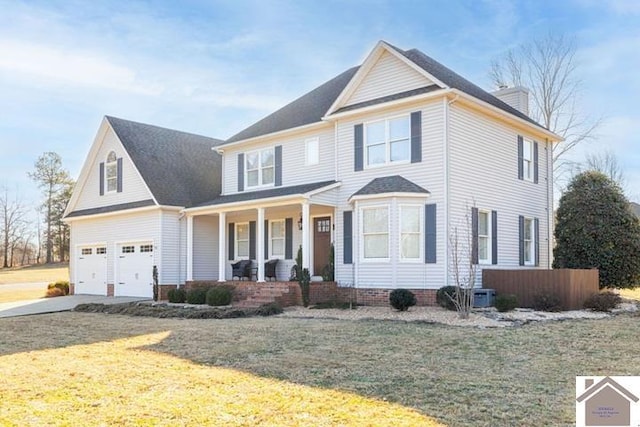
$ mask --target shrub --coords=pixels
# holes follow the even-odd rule
[[[255,309],[255,314],[262,316],[267,316],[279,314],[283,313],[283,311],[282,307],[278,304],[274,302],[275,303],[270,303],[264,304],[259,307]]]
[[[392,307],[400,311],[407,311],[409,307],[416,305],[417,301],[415,295],[410,291],[406,289],[395,289],[390,293],[389,300]]]
[[[560,297],[554,294],[550,294],[542,293],[543,294],[538,294],[533,297],[533,309],[538,311],[557,312],[563,311],[562,303]]]
[[[620,304],[622,300],[619,294],[609,291],[605,291],[598,293],[592,294],[584,303],[584,308],[594,310],[594,311],[609,312]]]
[[[518,305],[517,299],[516,295],[510,294],[498,294],[495,299],[495,305],[496,309],[500,312],[505,312],[514,310]]]
[[[170,289],[168,292],[168,298],[169,302],[174,303],[183,303],[185,302],[187,297],[187,293],[184,288],[177,288],[175,289]]]
[[[206,293],[206,304],[212,306],[223,306],[230,305],[232,300],[233,293],[232,292],[232,288],[228,286],[221,285],[219,286],[215,286],[209,289]]]
[[[48,290],[56,288],[61,290],[64,293],[61,295],[68,295],[69,293],[69,282],[67,281],[56,281],[58,282],[48,284]],[[54,296],[58,296],[60,295],[56,295]]]
[[[304,307],[308,307],[310,302],[310,281],[311,277],[308,269],[304,267],[301,271],[301,274],[299,278],[299,285],[301,289],[302,299]]]
[[[444,308],[448,310],[455,311],[457,310],[456,306],[453,300],[455,300],[457,290],[456,286],[445,286],[437,290],[436,296],[436,300],[437,304]]]
[[[48,288],[46,293],[45,296],[47,298],[55,297],[64,296],[65,294],[63,289],[56,287],[51,287],[53,288]]]
[[[207,292],[209,288],[207,287],[201,287],[188,290],[186,294],[186,302],[190,304],[205,304]]]

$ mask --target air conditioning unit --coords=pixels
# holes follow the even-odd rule
[[[479,307],[484,308],[493,306],[495,301],[495,290],[491,289],[474,289],[474,299],[473,303],[474,307]]]

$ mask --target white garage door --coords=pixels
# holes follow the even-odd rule
[[[153,277],[152,273],[153,265],[153,245],[150,241],[140,243],[127,243],[117,245],[116,262],[116,271],[115,296],[120,296],[153,297]]]
[[[106,272],[106,265],[107,259],[106,250],[106,246],[87,246],[78,248],[78,254],[76,260],[76,282],[75,293],[80,294],[107,295]]]

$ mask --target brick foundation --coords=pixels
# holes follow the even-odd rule
[[[373,306],[389,306],[389,294],[394,289],[359,288],[337,287],[337,302],[353,302],[364,305]],[[408,289],[416,295],[417,306],[436,306],[436,294],[437,290],[433,289]]]
[[[69,295],[75,295],[75,285],[74,283],[70,283],[69,288]]]
[[[107,296],[113,297],[114,295],[114,284],[107,284]]]
[[[178,288],[177,287],[177,285],[173,284],[175,285],[159,285],[159,294],[158,296],[160,301],[164,301],[168,300],[168,294],[169,290]]]

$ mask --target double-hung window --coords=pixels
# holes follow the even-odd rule
[[[270,221],[270,242],[269,246],[271,258],[284,258],[285,246],[285,221],[283,220]]]
[[[245,166],[247,187],[256,187],[272,185],[274,184],[275,171],[274,148],[270,148],[246,153],[246,165]]]
[[[389,206],[382,207],[368,207],[362,209],[363,259],[389,259]]]
[[[534,223],[534,219],[530,218],[524,218],[524,228],[523,232],[524,250],[524,265],[535,265],[535,240]]]
[[[419,206],[401,205],[400,208],[400,259],[403,261],[420,261],[422,257],[421,252],[423,239],[422,238],[422,212],[423,208]]]
[[[236,223],[235,237],[236,259],[249,259],[249,223]]]
[[[117,159],[115,151],[109,152],[105,166],[106,178],[105,182],[106,188],[106,193],[113,192],[117,191]]]
[[[407,115],[400,117],[373,122],[365,124],[365,153],[367,166],[383,165],[388,163],[410,161],[411,157],[411,126],[410,117]]]
[[[486,211],[478,211],[478,262],[481,264],[491,264],[491,229],[490,212]]]
[[[523,165],[523,178],[526,180],[533,181],[534,176],[533,175],[533,167],[534,169],[533,160],[533,142],[527,139],[523,139],[523,160],[522,158]]]

